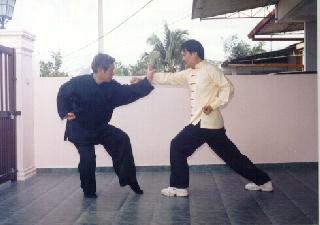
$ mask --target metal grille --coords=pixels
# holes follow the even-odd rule
[[[16,93],[15,84],[16,80],[15,69],[15,49],[5,47],[0,45],[0,184],[9,180],[16,180],[16,121],[15,116],[17,115],[16,108]]]

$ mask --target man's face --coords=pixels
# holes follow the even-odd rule
[[[111,81],[113,77],[114,71],[114,64],[111,64],[105,72],[107,81]]]
[[[108,82],[112,80],[113,76],[114,64],[111,64],[108,68],[108,69],[104,71],[103,69],[98,69],[98,73],[101,78],[104,82]]]
[[[190,52],[186,50],[182,50],[181,52],[182,58],[188,69],[189,68],[194,68],[194,67],[197,63],[198,62],[197,59],[199,58],[196,52],[194,52],[190,53]]]

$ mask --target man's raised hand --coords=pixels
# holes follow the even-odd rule
[[[132,77],[132,78],[130,82],[132,84],[136,84],[142,81],[143,79],[136,76]]]

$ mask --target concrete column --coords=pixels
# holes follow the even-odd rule
[[[317,23],[315,22],[305,22],[304,29],[305,34],[304,41],[305,45],[304,50],[304,54],[305,70],[308,71],[316,71],[317,69]]]
[[[317,131],[318,139],[317,137],[318,145],[318,163],[320,160],[319,156],[320,148],[320,109],[319,111],[320,103],[320,81],[319,77],[320,69],[320,57],[317,57],[317,116],[318,114],[317,121]],[[320,17],[320,4],[317,4],[317,33],[319,38],[320,36],[320,25],[319,21]],[[317,54],[320,55],[320,45],[318,42],[319,40],[317,39]],[[318,180],[320,179],[320,175],[318,172]],[[318,204],[320,204],[320,197],[318,200]]]
[[[33,43],[35,39],[34,35],[25,31],[20,31],[0,30],[0,44],[8,47],[15,48],[16,52],[16,97],[17,111],[21,111],[21,116],[17,116],[17,180],[24,180],[30,177],[36,173],[34,151],[34,105],[33,74],[32,63]]]
[[[103,0],[98,0],[98,35],[99,39],[104,33],[103,30]],[[103,53],[104,51],[104,38],[102,38],[98,40],[98,51],[99,53]]]

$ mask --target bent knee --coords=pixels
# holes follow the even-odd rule
[[[92,162],[96,160],[96,156],[95,154],[91,154],[87,153],[89,154],[81,154],[80,157],[81,162]]]
[[[120,134],[119,132],[118,138],[117,136],[118,141],[123,142],[130,142],[130,139],[127,133],[123,132],[121,132]]]
[[[181,157],[182,156],[186,156],[185,151],[186,153],[186,151],[181,144],[175,137],[171,142],[170,149],[170,157],[172,158],[176,158],[177,156]]]
[[[171,152],[172,150],[177,151],[175,150],[179,149],[180,144],[179,146],[179,140],[176,138],[174,138],[171,140],[170,147]]]

